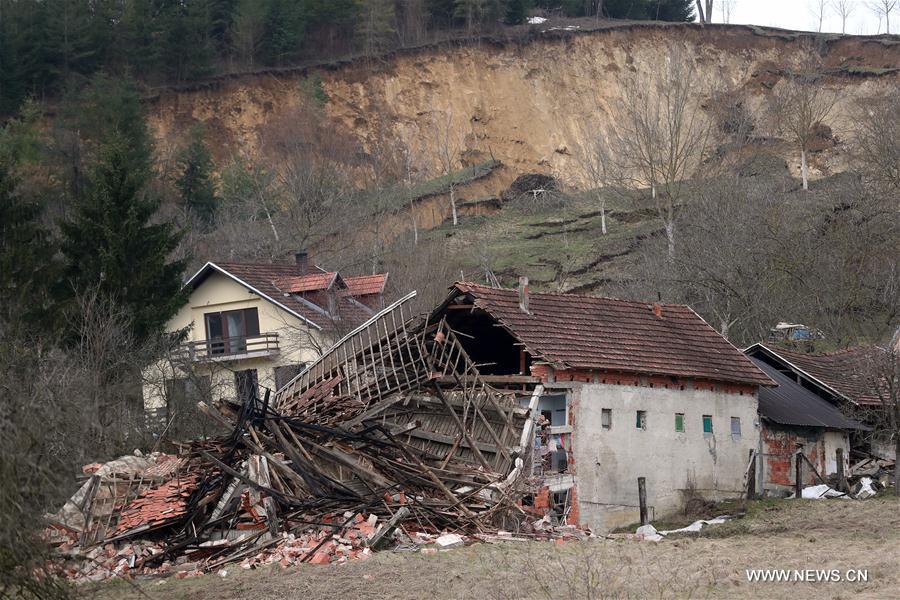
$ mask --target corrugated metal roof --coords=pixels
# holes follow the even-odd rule
[[[762,417],[783,425],[822,427],[840,429],[868,429],[864,425],[846,416],[835,406],[808,389],[800,385],[787,376],[758,358],[750,358],[754,363],[779,385],[775,387],[761,388],[759,392],[759,413]]]
[[[517,290],[493,288],[469,283],[455,283],[455,289],[472,297],[476,306],[486,311],[524,344],[531,355],[559,367],[676,376],[755,385],[773,385],[772,381],[744,355],[686,305],[661,304],[659,317],[650,303],[581,295],[531,293],[529,297],[529,315],[520,310]]]

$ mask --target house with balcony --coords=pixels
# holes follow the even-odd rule
[[[212,402],[221,399],[245,399],[250,396],[264,397],[266,389],[276,390],[285,384],[338,339],[383,308],[387,274],[349,277],[310,264],[307,253],[298,253],[291,264],[266,264],[223,262],[208,262],[184,283],[190,291],[188,301],[166,325],[169,333],[184,332],[185,338],[161,360],[144,370],[143,395],[145,409],[154,422],[165,424],[178,413],[191,414],[198,401]]]

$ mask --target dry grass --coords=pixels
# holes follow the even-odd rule
[[[751,505],[744,519],[710,528],[704,535],[657,543],[599,539],[589,542],[478,545],[425,557],[417,553],[379,553],[370,559],[337,566],[245,571],[231,565],[225,578],[212,574],[195,579],[140,582],[140,589],[151,598],[231,599],[322,598],[553,598],[628,598],[633,597],[754,598],[895,598],[900,581],[900,504],[896,498],[882,497],[867,501],[767,501]],[[869,583],[747,583],[745,572],[747,568],[814,569],[869,569]],[[137,597],[137,591],[121,582],[102,586],[98,597],[108,600]]]

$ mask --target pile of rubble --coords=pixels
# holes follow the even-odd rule
[[[253,399],[242,405],[201,406],[201,411],[233,431],[225,437],[182,444],[176,455],[132,456],[85,468],[89,478],[59,513],[51,516],[47,536],[69,560],[65,572],[73,579],[101,580],[109,577],[174,572],[180,577],[212,571],[234,562],[248,569],[261,564],[331,563],[363,558],[381,547],[442,548],[477,540],[563,538],[584,535],[535,517],[519,502],[528,489],[534,419],[541,386],[526,394],[497,390],[486,384],[446,323],[410,318],[403,314],[406,297],[349,335],[271,398]]]

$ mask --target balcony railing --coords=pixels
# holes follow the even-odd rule
[[[278,353],[279,349],[278,332],[269,332],[253,336],[240,336],[187,342],[180,347],[184,353],[184,357],[192,361],[203,361],[230,360],[266,356]]]

